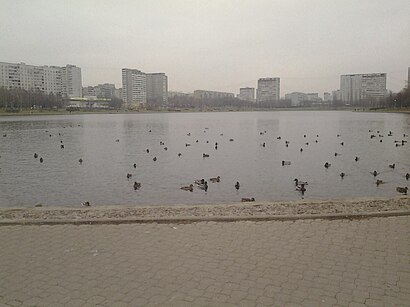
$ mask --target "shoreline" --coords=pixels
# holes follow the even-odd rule
[[[107,111],[103,110],[70,112],[66,111],[53,111],[29,112],[29,110],[23,110],[22,112],[14,113],[0,112],[0,117],[12,117],[21,116],[25,117],[34,116],[48,116],[55,115],[53,116],[78,115],[96,115],[119,114],[123,115],[128,114],[160,114],[175,113],[179,114],[194,113],[220,113],[227,112],[225,113],[240,112],[269,112],[298,111],[345,111],[367,113],[391,113],[410,114],[410,109],[391,109],[391,108],[372,110],[368,109],[362,110],[357,110],[354,108],[277,108],[275,109],[232,109],[210,110],[191,109],[189,110],[161,110],[155,111],[151,110],[133,111],[122,110],[114,111]]]
[[[403,196],[392,198],[365,198],[338,200],[267,202],[196,205],[144,206],[107,206],[85,207],[69,207],[65,208],[55,207],[42,207],[26,208],[16,207],[0,209],[0,225],[43,224],[63,224],[130,223],[177,223],[205,221],[270,220],[288,220],[322,218],[353,218],[358,217],[410,215],[410,198]]]

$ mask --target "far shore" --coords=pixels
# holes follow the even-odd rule
[[[97,206],[84,207],[80,205],[75,207],[41,207],[23,208],[19,207],[7,208],[0,208],[0,224],[18,223],[22,224],[29,223],[45,223],[53,221],[63,223],[102,221],[108,222],[123,221],[144,221],[148,220],[152,222],[164,220],[192,220],[245,219],[266,219],[278,217],[292,217],[296,218],[299,216],[307,218],[316,216],[331,215],[356,215],[397,213],[410,215],[410,198],[403,196],[394,198],[365,198],[338,200],[267,202],[198,205],[140,206]]]
[[[344,111],[365,112],[388,113],[401,113],[410,114],[410,108],[379,108],[375,109],[346,107],[336,108],[306,107],[301,107],[299,108],[224,108],[206,108],[202,109],[198,108],[173,108],[161,110],[149,110],[145,109],[137,110],[127,110],[123,109],[113,110],[91,110],[69,111],[62,109],[57,110],[51,109],[43,109],[39,110],[23,109],[17,112],[7,112],[3,109],[0,109],[0,116],[27,116],[50,115],[78,115],[101,114],[139,114],[162,113],[186,113],[209,112],[266,112],[289,111]]]

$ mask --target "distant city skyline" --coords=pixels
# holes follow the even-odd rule
[[[340,88],[340,75],[376,73],[387,73],[387,90],[400,91],[406,84],[410,62],[410,20],[408,16],[410,1],[405,0],[321,1],[188,1],[103,1],[86,0],[82,1],[16,1],[0,0],[0,31],[1,61],[15,63],[25,62],[30,65],[65,66],[68,62],[82,68],[83,86],[112,83],[119,88],[122,82],[121,67],[135,67],[146,72],[165,72],[169,79],[168,87],[170,91],[192,92],[198,89],[238,93],[241,87],[257,87],[258,78],[281,77],[281,96],[293,92],[330,92]]]

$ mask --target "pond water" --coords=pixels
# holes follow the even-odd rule
[[[365,113],[341,111],[278,111],[280,112],[129,114],[46,116],[25,116],[0,117],[0,207],[45,205],[56,206],[78,206],[87,200],[93,205],[142,205],[228,203],[240,201],[242,197],[253,197],[258,201],[269,201],[307,199],[333,199],[363,197],[386,197],[399,195],[395,187],[410,186],[404,175],[410,171],[410,144],[400,142],[409,140],[410,126],[410,116],[406,114]],[[204,191],[195,186],[193,192],[181,190],[180,186],[186,186],[203,177],[208,181],[208,190]],[[308,182],[304,195],[295,189],[294,178]],[[209,177],[221,177],[220,183],[210,183]],[[134,190],[134,181],[141,182],[141,188]],[[290,165],[281,166],[283,160],[290,161]],[[375,170],[380,174],[376,178],[370,173]],[[241,186],[238,191],[234,186],[238,180]],[[377,179],[383,180],[384,184],[375,185]],[[323,166],[325,162],[332,164],[328,169]],[[339,177],[342,171],[346,174],[344,178]],[[394,163],[396,168],[388,167]],[[128,173],[133,176],[127,180]],[[203,153],[210,155],[204,158]]]

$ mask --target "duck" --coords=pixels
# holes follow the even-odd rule
[[[188,143],[187,143],[184,145],[187,147],[192,145]]]
[[[301,192],[302,192],[302,195],[306,190],[305,185],[304,184],[300,184],[300,186],[297,186],[296,189],[297,190]]]
[[[265,147],[266,145],[265,141],[262,145],[262,147]]]
[[[233,142],[235,140],[232,138],[228,140],[231,142]]]
[[[83,161],[83,160],[81,157],[78,161],[81,165]]]
[[[345,173],[343,172],[341,172],[340,175],[341,178],[343,179],[345,175]]]
[[[220,176],[218,176],[216,177],[210,178],[209,180],[214,183],[216,182],[220,182]]]
[[[343,146],[344,144],[344,142],[341,142],[340,145]]]
[[[178,157],[181,157],[182,154],[180,153],[178,153]]]
[[[149,153],[150,152],[149,149],[146,149],[146,152]]]
[[[254,202],[255,200],[255,198],[253,197],[251,198],[241,198],[241,202]]]
[[[326,162],[324,165],[325,168],[328,168],[332,165],[330,163]]]
[[[169,149],[166,147],[164,147],[164,150],[167,151]]]
[[[153,159],[154,162],[158,160],[157,159],[155,156]]]
[[[60,148],[63,149],[64,149],[64,145],[60,145]]]
[[[376,181],[376,185],[379,186],[379,185],[384,183],[382,180],[378,179]]]
[[[394,169],[395,167],[395,163],[391,164],[389,164],[389,168],[390,168]]]
[[[205,183],[205,179],[199,179],[201,180],[196,180],[193,182],[197,185],[203,185]]]
[[[209,157],[209,154],[203,153],[203,158]]]
[[[126,179],[130,179],[132,176],[132,174],[131,173],[127,173],[126,177],[128,178]]]
[[[139,188],[141,187],[141,183],[137,182],[134,182],[134,186],[133,184],[134,190],[140,189]]]
[[[305,181],[306,182],[302,181],[301,181],[296,178],[294,179],[295,185],[296,186],[304,184],[302,185],[307,185],[309,184]]]
[[[179,189],[183,190],[192,192],[193,190],[193,184],[188,185],[190,186],[184,186]]]
[[[375,169],[372,174],[374,174],[372,175],[376,177],[378,174],[378,173]]]
[[[121,140],[117,139],[116,140],[115,142],[119,142]]]
[[[235,185],[235,187],[238,191],[240,187],[240,183],[237,181]]]
[[[359,157],[356,156],[355,159],[356,163],[357,162],[359,161]]]
[[[39,160],[41,164],[42,162],[43,164],[43,158],[41,156]]]
[[[38,158],[38,154],[36,153],[34,153],[34,158]]]
[[[90,206],[90,202],[88,201],[84,202],[83,201],[82,206],[90,207],[88,206]]]
[[[407,172],[405,176],[406,180],[409,180],[410,176],[409,172],[408,174]]]
[[[137,166],[136,162],[135,164],[134,162],[133,167],[136,168]]]
[[[277,139],[280,140],[281,140],[281,136],[278,136]]]
[[[396,190],[397,192],[407,195],[408,187],[397,187]]]
[[[300,152],[303,152],[303,148],[300,148]]]
[[[289,165],[291,165],[291,161],[288,161],[282,160],[282,166]]]
[[[337,152],[333,155],[335,155],[335,157],[339,155]]]
[[[197,186],[201,189],[207,191],[208,189],[208,184],[206,180],[203,184]]]

